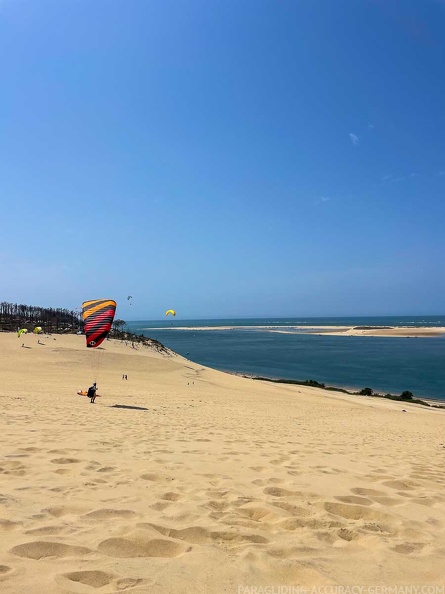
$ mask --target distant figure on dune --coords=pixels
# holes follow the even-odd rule
[[[97,388],[96,386],[96,382],[94,382],[92,386],[89,387],[87,394],[91,401],[91,403],[94,403],[95,401]]]

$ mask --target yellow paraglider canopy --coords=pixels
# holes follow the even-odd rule
[[[39,334],[43,332],[42,328],[40,326],[36,326],[33,331],[34,334]]]
[[[18,332],[18,337],[19,339],[22,334],[27,334],[28,332],[28,330],[26,329],[19,329]]]
[[[176,311],[172,309],[170,309],[166,311],[165,315],[167,316],[171,313],[174,316],[176,316]]]

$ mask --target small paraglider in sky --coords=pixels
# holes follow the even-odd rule
[[[130,300],[133,298],[132,295],[130,295],[127,297],[127,301],[129,301],[129,305],[131,306],[132,304]]]
[[[171,315],[176,316],[176,311],[172,309],[170,309],[166,311],[165,315],[168,316],[169,314],[173,314]]]

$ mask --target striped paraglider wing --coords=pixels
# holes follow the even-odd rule
[[[116,301],[103,299],[101,300],[93,300],[87,301],[82,304],[82,314],[84,321],[84,327],[86,338],[86,347],[97,347],[105,340],[111,329],[116,309]]]

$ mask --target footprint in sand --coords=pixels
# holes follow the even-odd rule
[[[381,505],[390,507],[403,504],[405,502],[402,500],[395,499],[385,496],[376,496],[372,498],[374,499],[373,500]]]
[[[373,503],[374,502],[367,498],[358,496],[337,496],[334,498],[344,503],[349,503],[353,504],[369,506],[373,504]]]
[[[367,520],[384,521],[393,523],[394,519],[393,517],[375,510],[359,505],[345,504],[339,504],[331,502],[325,502],[324,506],[325,510],[334,515],[342,517],[349,520]]]
[[[284,482],[285,482],[285,480],[281,478],[271,477],[273,478],[269,478],[267,482],[273,484],[280,484]]]
[[[24,476],[26,473],[26,468],[21,462],[15,461],[3,461],[0,467],[0,474],[3,474],[15,476]]]
[[[357,531],[346,528],[340,528],[337,533],[338,537],[342,540],[349,542],[361,537],[361,536]]]
[[[88,508],[77,506],[56,506],[48,508],[42,510],[42,513],[50,515],[54,517],[59,518],[69,515],[78,515],[86,512]]]
[[[424,547],[425,545],[422,543],[402,543],[404,544],[397,545],[391,550],[393,550],[400,554],[407,555],[412,553],[421,551]]]
[[[115,467],[109,466],[105,466],[95,470],[98,472],[102,473],[106,473],[113,472],[115,469]]]
[[[10,577],[15,571],[14,569],[6,565],[0,565],[0,580],[1,580],[7,577]]]
[[[113,509],[103,508],[88,513],[82,516],[83,519],[94,520],[101,520],[99,521],[108,520],[112,520],[116,518],[123,518],[125,519],[132,518],[137,515],[135,511],[131,510],[121,509]]]
[[[72,582],[79,583],[89,586],[93,588],[101,588],[109,584],[114,580],[116,576],[112,574],[97,570],[86,570],[84,571],[80,571],[63,574],[62,578],[63,577]]]
[[[174,479],[175,478],[169,476],[151,473],[147,473],[140,476],[140,478],[144,480],[156,482],[162,482],[173,481]]]
[[[204,544],[210,541],[210,532],[205,528],[198,526],[178,530],[152,524],[148,524],[149,527],[153,528],[164,536],[186,541],[193,544]],[[137,525],[143,528],[144,524]]]
[[[156,511],[164,511],[170,504],[171,503],[166,501],[164,502],[159,501],[149,506],[152,509]]]
[[[126,589],[135,587],[136,585],[140,585],[147,581],[140,578],[121,578],[116,581],[116,585],[119,591],[120,590],[124,590]]]
[[[126,558],[149,557],[159,557],[170,558],[177,557],[188,550],[182,545],[170,540],[145,538],[139,535],[138,536],[122,538],[112,538],[102,541],[98,546],[99,551],[111,557]]]
[[[74,528],[70,528],[67,526],[45,526],[38,528],[32,529],[25,531],[25,534],[29,534],[49,536],[65,535],[76,531]]]
[[[330,531],[334,528],[340,528],[344,527],[344,522],[338,521],[328,521],[320,520],[316,518],[295,518],[288,518],[282,521],[279,525],[283,528],[290,531],[295,530],[302,528],[308,528],[312,530],[319,531]]]
[[[209,507],[214,510],[218,511],[222,511],[227,509],[228,508],[230,504],[228,502],[215,500],[208,500],[204,505],[204,507]]]
[[[302,496],[301,492],[297,492],[288,490],[283,488],[275,487],[268,487],[263,490],[263,491],[266,495],[270,495],[276,497]]]
[[[79,463],[82,461],[81,460],[73,458],[57,458],[51,460],[51,463],[58,464],[72,464]]]
[[[427,496],[423,497],[412,498],[412,503],[415,503],[429,507],[434,507],[436,504],[436,499],[432,497],[425,497]]]
[[[48,557],[55,557],[59,558],[88,555],[92,553],[92,551],[86,547],[70,545],[62,543],[42,541],[35,541],[13,547],[9,552],[20,557],[33,559],[37,560]]]
[[[382,483],[383,485],[399,491],[413,490],[415,487],[419,486],[419,484],[413,481],[412,481],[391,480],[393,481],[386,481]]]
[[[239,513],[256,522],[268,522],[277,520],[280,517],[267,508],[253,506],[250,504],[246,504],[246,505],[239,507]]]
[[[8,531],[12,531],[17,529],[21,527],[23,524],[22,522],[15,522],[10,520],[4,519],[0,519],[0,531],[4,532]]]
[[[385,492],[373,489],[361,488],[352,488],[351,491],[356,494],[358,495],[371,497],[376,496],[385,496],[386,494]]]
[[[302,547],[277,548],[273,548],[268,550],[266,554],[272,557],[279,559],[291,559],[301,557],[307,557],[305,556],[313,557],[320,550],[315,548],[307,546],[300,546]]]
[[[256,479],[252,481],[252,484],[256,486],[263,486],[268,483],[266,482],[268,481],[260,479]]]
[[[242,534],[238,532],[222,531],[212,531],[200,526],[195,526],[178,530],[151,524],[149,526],[158,531],[165,536],[185,541],[192,544],[204,544],[212,542],[228,542],[239,543],[248,542],[252,543],[265,544],[269,542],[268,538],[255,534]]]
[[[282,501],[277,501],[271,505],[284,510],[294,517],[306,517],[312,514],[310,509],[303,508],[303,507],[292,504]]]
[[[181,495],[177,493],[172,492],[168,492],[160,496],[160,499],[173,502],[179,500],[181,497]]]
[[[56,577],[56,582],[65,590],[71,591],[74,587],[76,592],[86,591],[90,592],[91,588],[98,589],[108,586],[112,587],[113,591],[123,591],[140,585],[147,582],[141,578],[130,578],[132,577],[122,578],[113,574],[98,570],[85,570],[62,574]],[[85,590],[76,589],[82,586],[86,586]],[[76,588],[75,584],[79,585]]]
[[[67,468],[60,468],[54,471],[54,472],[60,475],[70,474],[72,471],[71,469]]]

